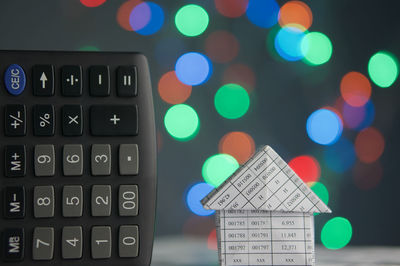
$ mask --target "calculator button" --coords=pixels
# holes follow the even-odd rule
[[[5,86],[8,92],[11,94],[16,96],[20,94],[24,91],[26,84],[26,76],[24,71],[22,67],[17,64],[13,64],[9,66],[5,72],[4,76],[4,80]]]
[[[102,175],[102,176],[111,174],[111,146],[108,144],[93,144],[91,150],[91,171],[92,175],[97,176]]]
[[[65,259],[80,259],[82,256],[83,245],[82,244],[83,240],[83,236],[82,227],[78,226],[67,226],[63,228],[62,233],[62,258]]]
[[[26,152],[25,145],[6,145],[5,148],[5,175],[8,177],[22,177],[26,175]]]
[[[138,145],[136,144],[121,144],[119,148],[119,171],[120,175],[136,175],[138,174],[139,166],[139,158]]]
[[[136,96],[137,94],[137,71],[135,66],[119,66],[117,70],[117,92],[118,96],[129,97]]]
[[[80,105],[65,105],[62,109],[62,131],[64,136],[81,136],[83,132],[83,113],[82,106]]]
[[[92,66],[89,70],[89,77],[90,95],[95,96],[109,96],[110,94],[110,80],[109,67],[107,66]]]
[[[136,105],[95,105],[90,108],[90,128],[92,135],[99,136],[130,136],[138,134],[138,113]]]
[[[26,109],[25,105],[16,104],[14,105],[6,105],[5,110],[5,135],[8,136],[25,136],[26,134]]]
[[[83,173],[83,149],[82,145],[76,144],[67,144],[69,145],[64,145],[63,152],[63,172],[65,176],[81,176]]]
[[[138,214],[138,186],[136,185],[121,185],[119,188],[119,196],[118,194],[119,202],[119,215],[122,216],[137,216]]]
[[[54,106],[52,105],[35,105],[33,109],[33,121],[34,135],[37,136],[52,136],[54,135],[55,127],[55,119]]]
[[[61,80],[62,94],[65,96],[81,96],[82,94],[82,70],[81,66],[75,65],[73,66],[66,66],[62,67],[61,72]]]
[[[92,216],[110,216],[111,214],[111,186],[109,185],[93,185],[92,189],[91,198],[91,208]]]
[[[37,218],[47,218],[54,217],[54,187],[52,186],[37,186],[35,187],[34,188],[34,194],[33,198],[34,202],[33,201],[34,207],[34,217]]]
[[[5,218],[12,219],[24,218],[25,216],[25,188],[22,186],[17,186],[13,187],[6,187],[4,191],[4,214]]]
[[[32,250],[33,260],[51,260],[53,259],[54,247],[54,228],[48,227],[37,227],[34,229],[33,238],[33,243]]]
[[[62,208],[63,216],[66,217],[80,217],[82,216],[83,206],[83,191],[82,186],[76,185],[71,185],[69,186],[64,186],[63,191],[63,201]]]
[[[32,79],[33,93],[36,96],[53,96],[54,94],[54,67],[51,65],[35,65],[34,67],[33,65],[32,75],[33,81]]]
[[[3,234],[4,260],[8,262],[20,261],[23,260],[24,256],[24,248],[25,244],[24,233],[24,229],[22,228],[9,228],[4,231]]]
[[[139,230],[138,226],[134,225],[122,225],[124,226],[120,226],[119,231],[119,256],[123,258],[131,258],[136,257],[138,256],[139,246]]]
[[[46,144],[43,144],[39,145],[35,145],[34,154],[34,164],[35,176],[54,176],[55,172],[55,154],[54,145]]]
[[[92,258],[95,259],[103,259],[110,258],[111,256],[112,245],[111,240],[111,227],[107,226],[93,226],[91,232],[91,250]]]

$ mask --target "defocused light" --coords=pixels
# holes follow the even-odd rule
[[[340,140],[333,145],[327,147],[324,151],[324,160],[328,168],[333,171],[337,173],[342,173],[346,171],[352,167],[356,160],[356,156],[353,144],[348,140],[342,137]]]
[[[219,89],[215,95],[214,103],[216,109],[219,114],[225,118],[230,119],[236,119],[241,117],[248,111],[250,103],[249,95],[245,89],[239,85],[235,84],[226,84]]]
[[[373,55],[370,59],[368,65],[368,69],[369,75],[372,81],[378,86],[383,88],[390,87],[394,83],[398,76],[398,62],[394,55],[387,52],[382,51]]]
[[[186,202],[189,209],[195,214],[201,216],[208,216],[213,214],[216,212],[213,210],[208,210],[204,209],[202,203],[201,205],[201,200],[209,193],[215,188],[206,183],[202,182],[194,185],[190,188],[187,194],[186,198]]]
[[[209,18],[208,14],[202,7],[198,5],[191,4],[181,7],[176,14],[175,19],[175,24],[180,33],[186,36],[190,37],[197,36],[201,34],[205,31],[207,27],[209,22]]]
[[[354,182],[357,187],[362,190],[370,190],[378,186],[378,185],[381,181],[383,176],[383,169],[379,161],[376,161],[376,162],[368,164],[363,164],[365,163],[358,162],[353,169],[353,174]]]
[[[239,164],[243,164],[252,156],[255,151],[255,145],[254,141],[252,137],[246,133],[242,132],[230,132],[223,136],[219,143],[219,152],[221,153],[228,154],[232,156],[237,160]]]
[[[191,52],[184,54],[178,58],[175,67],[175,71],[177,76],[179,80],[185,84],[194,86],[199,85],[207,81],[210,76],[212,72],[212,66],[209,60],[205,55],[195,52]]]
[[[310,187],[315,194],[327,205],[328,205],[329,201],[329,194],[328,190],[325,185],[319,182],[312,182],[310,185]]]
[[[218,250],[217,238],[216,233],[216,229],[213,229],[210,233],[208,237],[208,241],[207,242],[208,249],[213,250]]]
[[[100,51],[100,49],[95,46],[88,45],[86,46],[81,47],[80,46],[79,51]]]
[[[232,18],[236,18],[242,16],[246,11],[248,4],[249,0],[214,0],[217,11],[221,14],[226,17]]]
[[[374,162],[379,159],[382,154],[384,150],[385,143],[383,135],[376,129],[371,127],[363,130],[357,135],[355,142],[355,148],[357,156],[361,162],[370,163]]]
[[[140,0],[129,0],[121,5],[118,10],[117,13],[117,21],[120,26],[124,29],[128,31],[133,31],[133,30],[130,24],[130,17],[132,10],[139,4],[143,2]]]
[[[87,7],[97,7],[105,3],[107,1],[105,0],[80,0],[81,3]]]
[[[244,64],[237,63],[237,64],[230,65],[224,72],[223,74],[222,83],[225,84],[234,83],[239,85],[246,89],[247,92],[251,92],[254,88],[256,84],[256,78],[253,70],[248,66]]]
[[[251,0],[248,5],[246,12],[248,19],[254,24],[260,27],[265,28],[269,28],[273,26],[277,23],[278,19],[279,10],[279,6],[275,0]]]
[[[186,51],[186,47],[185,43],[182,38],[170,37],[166,37],[168,38],[162,39],[156,43],[155,52],[155,57],[158,63],[162,66],[169,70],[174,67],[176,62],[178,58],[182,53]]]
[[[346,218],[340,217],[336,217],[329,220],[324,226],[321,232],[321,241],[326,248],[331,249],[339,249],[345,247],[350,241],[352,237],[352,226],[350,222]]]
[[[205,44],[205,49],[206,53],[211,60],[220,63],[226,63],[233,60],[237,55],[239,51],[239,43],[235,36],[231,33],[227,31],[221,31],[216,31],[210,34],[207,38]]]
[[[186,236],[196,236],[204,238],[207,237],[212,229],[215,229],[215,221],[214,217],[207,216],[203,216],[191,215],[185,222],[183,228],[183,234]]]
[[[308,5],[303,2],[299,1],[289,1],[282,6],[279,13],[279,23],[282,27],[287,26],[300,28],[303,31],[307,29],[311,26],[313,18],[312,12]]]
[[[303,156],[298,156],[292,159],[288,164],[293,171],[305,182],[314,182],[319,180],[321,171],[320,166],[318,162],[314,157],[306,155],[301,155]]]
[[[191,107],[185,104],[179,104],[171,107],[167,112],[164,118],[164,124],[169,134],[176,139],[180,141],[187,141],[193,139],[197,135],[200,125],[199,119],[197,114],[195,110]]]
[[[331,42],[328,37],[324,34],[319,32],[311,32],[306,34],[302,40],[301,45],[301,50],[304,57],[305,62],[311,65],[320,65],[326,63],[331,58],[332,52],[332,46]]]
[[[230,155],[226,154],[217,154],[208,158],[204,163],[202,169],[202,175],[205,182],[215,187],[219,186],[239,168],[239,165],[235,158]]]
[[[340,84],[340,88],[341,94],[344,100],[350,105],[355,107],[359,107],[365,105],[368,101],[371,95],[371,85],[368,79],[362,74],[358,72],[348,72],[342,79]]]
[[[176,76],[175,71],[171,71],[164,74],[161,78],[158,84],[158,91],[161,98],[166,102],[172,104],[179,104],[185,102],[190,96],[192,91],[192,87],[181,82],[180,82]]]
[[[284,59],[288,61],[297,61],[303,58],[303,55],[301,49],[301,43],[304,36],[304,32],[297,28],[293,27],[283,27],[278,33],[275,38],[275,48],[279,55]]]
[[[344,123],[344,126],[348,128],[353,129],[360,130],[370,126],[374,120],[375,116],[375,109],[373,104],[372,101],[368,101],[366,105],[359,107],[353,107],[349,105],[346,103],[343,104],[342,111]]]
[[[306,129],[307,129],[307,133],[311,140],[319,144],[324,145],[331,145],[335,143],[340,137],[343,129],[342,122],[338,116],[333,112],[329,110],[323,109],[319,109],[311,114],[307,120]]]
[[[143,2],[134,7],[130,15],[129,20],[131,26],[134,31],[142,35],[150,35],[158,32],[161,28],[164,22],[164,12],[161,7],[157,4],[152,2]]]

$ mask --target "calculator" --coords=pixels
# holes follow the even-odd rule
[[[150,265],[153,242],[156,199],[156,142],[153,101],[148,64],[145,56],[138,53],[93,52],[0,51],[0,120],[0,165],[3,172],[0,182],[2,195],[0,202],[3,211],[0,215],[1,247],[1,265],[83,265],[87,266],[114,265]]]

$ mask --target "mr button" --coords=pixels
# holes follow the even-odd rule
[[[4,261],[19,261],[23,260],[24,254],[24,230],[21,228],[14,228],[10,229],[6,229],[3,234]]]
[[[16,96],[20,94],[24,91],[26,84],[26,78],[25,73],[21,66],[20,66],[16,64],[11,64],[7,69],[4,75],[4,80],[5,86],[6,88],[9,93]]]

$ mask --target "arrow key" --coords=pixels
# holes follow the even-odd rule
[[[35,65],[33,68],[33,85],[32,83],[33,89],[33,94],[36,96],[53,96],[54,94],[54,67],[51,65]]]

